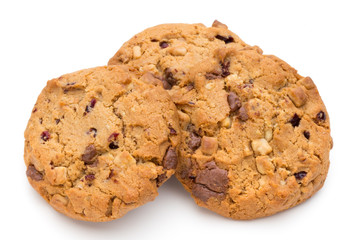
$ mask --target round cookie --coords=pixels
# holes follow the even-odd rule
[[[25,146],[24,157],[27,168],[26,173],[30,183],[47,202],[58,211],[72,218],[88,221],[108,221],[121,217],[129,211],[154,199],[158,195],[157,188],[174,173],[177,162],[177,148],[180,138],[179,122],[176,108],[165,89],[141,82],[125,66],[108,66],[78,71],[49,81],[37,100],[25,132]]]
[[[185,86],[192,87],[192,82],[190,82],[187,76],[190,70],[194,65],[198,64],[208,57],[212,56],[214,49],[227,46],[238,45],[243,47],[247,46],[238,36],[227,29],[227,26],[217,21],[215,21],[210,29],[201,24],[164,24],[149,28],[138,34],[125,43],[109,61],[108,65],[126,64],[131,68],[135,69],[144,76],[144,80],[157,85],[162,85],[165,89],[174,91]]]
[[[315,85],[310,77],[302,77],[289,65],[275,56],[263,55],[260,48],[242,48],[238,45],[230,48],[221,48],[215,51],[213,56],[194,67],[187,78],[194,80],[194,87],[177,98],[177,106],[179,113],[183,139],[180,148],[180,156],[177,171],[177,177],[199,205],[227,217],[235,219],[252,219],[271,215],[294,206],[309,198],[323,186],[329,166],[329,152],[332,147],[328,114]]]

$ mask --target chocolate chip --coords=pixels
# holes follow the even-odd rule
[[[247,113],[247,112],[246,108],[242,106],[239,110],[237,116],[241,121],[247,121],[249,117]]]
[[[158,40],[156,39],[151,39],[151,42],[158,42]]]
[[[169,90],[170,89],[175,85],[177,81],[173,76],[173,74],[169,68],[166,68],[164,72],[163,86],[165,90],[166,89]]]
[[[56,126],[58,123],[59,125],[60,119],[55,119]]]
[[[93,181],[95,179],[95,175],[93,174],[89,174],[85,176],[85,180],[88,181]]]
[[[39,121],[40,124],[44,123],[43,122],[43,118],[40,118]]]
[[[207,167],[203,170],[199,171],[195,180],[195,183],[204,185],[205,186],[212,191],[217,192],[224,192],[226,191],[228,186],[228,182],[227,171],[223,169],[218,168],[214,161],[210,162],[208,162],[205,166]]]
[[[39,181],[43,180],[43,176],[42,173],[37,170],[34,166],[35,165],[29,165],[26,172],[26,175],[31,178],[31,179],[35,181]]]
[[[171,135],[177,135],[177,134],[176,130],[170,127],[169,126],[170,134]]]
[[[186,90],[191,91],[193,88],[194,90],[194,83],[190,83],[186,86]]]
[[[48,141],[50,138],[50,133],[47,131],[45,131],[41,133],[41,139],[44,141]]]
[[[109,148],[112,149],[118,149],[119,147],[117,143],[116,142],[112,142],[109,144]]]
[[[297,181],[298,180],[302,180],[307,174],[307,172],[303,171],[299,171],[301,172],[294,173],[294,175]]]
[[[298,127],[300,122],[301,118],[295,113],[292,118],[291,120],[290,118],[290,123],[291,123],[293,127]]]
[[[224,78],[228,76],[229,74],[230,76],[229,66],[230,68],[230,61],[228,60],[224,60],[224,61],[220,63],[221,67],[221,72],[222,70],[221,76]]]
[[[212,198],[216,198],[220,200],[224,199],[225,195],[224,193],[218,193],[210,190],[204,186],[200,184],[194,184],[192,188],[192,194],[197,198],[204,202],[207,202],[209,198],[214,197]]]
[[[86,165],[94,163],[94,162],[96,159],[97,151],[94,145],[92,144],[88,146],[87,146],[82,156],[82,160]]]
[[[76,84],[76,82],[69,82],[71,83],[67,83],[66,86],[72,86]]]
[[[233,42],[234,42],[234,38],[231,36],[226,37],[219,35],[217,35],[214,37],[225,42],[225,44],[227,44]]]
[[[304,131],[303,134],[306,139],[309,139],[310,137],[310,132],[308,131]]]
[[[90,128],[88,132],[85,132],[89,135],[91,135],[92,133],[93,137],[95,137],[97,136],[97,129],[95,128]]]
[[[115,132],[111,134],[108,138],[108,142],[116,141],[118,136],[119,136],[119,133]]]
[[[163,161],[163,165],[165,169],[174,169],[176,168],[178,159],[177,158],[176,149],[173,147],[169,147],[164,157]]]
[[[321,121],[325,121],[326,119],[326,114],[322,111],[320,111],[316,116],[316,120],[320,122]]]
[[[200,147],[201,143],[201,137],[197,134],[195,132],[191,132],[189,136],[190,140],[187,143],[188,147],[193,151],[194,151]]]
[[[228,96],[227,95],[227,99],[230,109],[231,112],[235,112],[236,111],[241,107],[241,103],[238,97],[234,92],[230,92]]]
[[[164,49],[165,48],[166,48],[170,45],[165,41],[163,41],[159,43],[159,46]]]
[[[166,173],[164,173],[160,175],[156,178],[157,187],[159,187],[167,178]]]
[[[205,74],[205,78],[209,80],[217,79],[221,78],[221,73],[219,72],[220,73],[216,72],[210,72],[212,73],[207,73]]]
[[[111,179],[114,175],[114,171],[115,170],[111,169],[109,175],[107,179]]]

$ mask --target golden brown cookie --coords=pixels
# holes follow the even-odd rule
[[[25,161],[27,168],[26,174],[30,183],[50,205],[60,212],[72,218],[89,221],[108,221],[121,217],[129,211],[154,199],[158,194],[157,189],[167,179],[174,174],[177,162],[177,148],[180,138],[180,132],[177,111],[167,92],[163,89],[140,81],[125,66],[108,66],[78,71],[49,81],[37,100],[25,132]]]
[[[177,95],[176,102],[179,113],[183,139],[180,148],[180,157],[177,172],[177,177],[187,190],[191,193],[197,204],[230,218],[237,219],[251,219],[271,215],[294,206],[309,198],[323,186],[329,168],[329,152],[332,147],[332,140],[330,134],[329,116],[314,83],[310,77],[302,77],[289,65],[275,56],[264,55],[258,47],[243,47],[239,44],[229,48],[221,48],[215,51],[213,56],[194,67],[185,78],[193,82],[194,87]]]
[[[125,43],[109,61],[108,65],[126,64],[131,68],[136,69],[142,75],[146,74],[143,80],[157,85],[161,85],[168,90],[186,86],[191,88],[192,84],[187,77],[190,69],[201,62],[206,58],[212,56],[214,50],[220,47],[239,45],[244,47],[247,46],[237,35],[227,29],[227,26],[215,20],[212,26],[208,28],[201,24],[164,24],[149,28],[138,34]]]

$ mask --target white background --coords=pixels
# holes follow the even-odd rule
[[[360,143],[360,91],[360,57],[360,8],[355,1],[273,1],[188,1],[184,0],[172,1],[60,1],[0,1],[0,115],[0,185],[0,239],[87,239],[227,239],[305,239],[326,238],[359,239]],[[247,43],[260,46],[266,54],[275,54],[296,68],[302,76],[311,76],[316,83],[330,115],[334,147],[331,153],[331,163],[328,178],[322,190],[309,200],[299,206],[273,216],[251,221],[236,221],[225,218],[197,206],[174,177],[160,189],[159,198],[129,213],[121,219],[106,223],[91,223],[72,220],[56,212],[31,188],[26,179],[23,158],[23,133],[37,96],[48,80],[66,73],[106,64],[108,60],[126,40],[146,28],[157,24],[174,22],[193,23],[201,22],[209,26],[215,18],[225,23]]]

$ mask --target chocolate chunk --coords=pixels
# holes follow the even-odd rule
[[[92,144],[88,146],[87,146],[82,156],[82,160],[86,165],[91,164],[96,160],[97,151],[94,145]]]
[[[163,165],[165,169],[174,169],[176,168],[178,159],[177,158],[176,149],[173,147],[169,147],[164,157],[163,161]]]
[[[168,89],[170,89],[175,85],[177,81],[173,76],[173,74],[169,68],[166,68],[164,72],[164,76],[163,85],[164,89],[170,90]]]
[[[31,178],[31,179],[35,181],[39,181],[43,180],[43,176],[42,173],[37,170],[34,166],[35,165],[29,165],[26,172],[26,175]]]
[[[93,174],[89,174],[85,176],[85,180],[88,181],[93,181],[95,179],[95,175]]]
[[[225,198],[225,194],[223,193],[218,193],[210,190],[204,186],[200,184],[194,184],[192,188],[192,194],[197,198],[204,202],[207,202],[209,198],[213,197],[218,199],[221,200]]]
[[[164,49],[165,48],[166,48],[170,45],[165,41],[163,41],[159,43],[159,46]]]
[[[200,171],[199,172],[195,180],[195,183],[201,184],[205,186],[209,189],[215,192],[224,192],[226,191],[228,186],[228,182],[227,171],[222,169],[218,168],[214,161],[208,162],[205,169]]]
[[[291,120],[290,118],[290,123],[291,123],[293,127],[298,127],[300,123],[301,118],[295,113],[292,118]]]
[[[234,42],[234,38],[231,36],[226,37],[219,35],[217,35],[214,37],[225,42],[225,44],[227,44],[233,42]]]
[[[234,92],[230,92],[228,96],[227,95],[227,99],[230,109],[231,112],[235,112],[236,111],[241,107],[241,103],[238,97]]]
[[[118,149],[119,147],[117,143],[116,142],[112,142],[109,144],[109,148],[112,149]]]
[[[195,132],[191,132],[189,136],[190,140],[187,143],[187,144],[192,151],[194,151],[200,147],[201,143],[201,137],[197,134]]]
[[[247,121],[249,117],[247,113],[247,112],[246,108],[242,106],[239,110],[238,113],[237,117],[242,121]]]
[[[310,132],[308,131],[304,131],[303,134],[306,139],[309,139],[310,137]]]
[[[205,78],[209,80],[217,79],[221,78],[221,73],[219,72],[210,72],[212,73],[207,73],[205,74]]]
[[[158,187],[167,179],[166,172],[160,175],[156,178],[157,187]]]
[[[301,172],[294,173],[294,175],[297,181],[298,180],[302,180],[307,174],[307,172],[303,171],[299,171]]]
[[[171,135],[177,135],[177,134],[176,130],[170,127],[169,126],[170,134]]]
[[[156,39],[151,39],[151,42],[158,42],[158,40]]]
[[[326,119],[326,114],[322,111],[321,111],[316,115],[316,119],[319,123],[321,121],[325,121]]]
[[[225,59],[224,61],[220,63],[221,67],[221,72],[222,70],[221,76],[224,78],[228,76],[229,74],[230,76],[229,66],[230,68],[230,61]]]
[[[115,170],[111,169],[109,175],[107,179],[111,179],[115,174],[114,175],[114,171]]]
[[[48,141],[50,138],[50,133],[47,131],[45,131],[41,133],[41,139],[44,141]]]
[[[111,134],[108,138],[108,142],[116,141],[118,136],[119,136],[119,133],[115,132]]]

